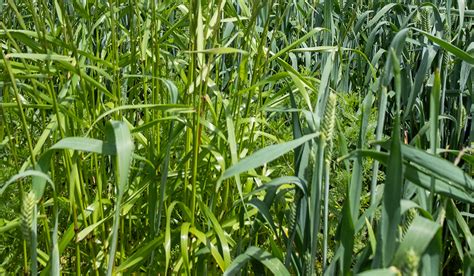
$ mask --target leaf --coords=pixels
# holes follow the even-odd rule
[[[186,271],[186,272],[189,276],[190,272],[190,268],[189,259],[188,253],[189,255],[189,249],[188,245],[189,237],[189,229],[191,225],[190,223],[186,222],[184,222],[181,226],[180,239],[181,245],[181,253]]]
[[[270,62],[279,57],[293,48],[305,41],[309,38],[314,35],[318,32],[323,31],[327,31],[327,29],[321,28],[314,28],[306,34],[289,45],[281,50],[277,53],[270,57],[268,61]]]
[[[397,240],[398,232],[398,227],[401,217],[401,213],[400,200],[402,199],[403,183],[403,176],[402,155],[400,135],[400,96],[401,90],[400,69],[400,65],[394,51],[392,49],[392,62],[395,79],[396,100],[397,108],[395,118],[393,125],[390,153],[387,166],[389,169],[387,170],[382,205],[382,211],[381,224],[379,233],[378,250],[378,258],[381,258],[381,266],[386,268],[394,254],[398,244]]]
[[[420,150],[408,145],[403,145],[402,148],[403,154],[403,158],[410,162],[411,162],[422,168],[426,169],[428,173],[444,180],[448,183],[451,183],[461,188],[465,189],[469,191],[474,191],[474,180],[461,169],[450,162],[437,156],[428,153],[424,151]]]
[[[163,240],[164,236],[161,236],[145,243],[140,244],[141,246],[129,257],[117,267],[116,266],[115,272],[118,273],[124,271],[137,265],[141,263],[146,260],[153,250],[163,243]]]
[[[474,56],[468,53],[446,41],[442,39],[432,35],[431,34],[419,29],[414,28],[412,29],[422,34],[428,38],[428,39],[437,44],[445,50],[451,53],[460,59],[472,65],[474,65]]]
[[[284,276],[287,275],[289,276],[290,274],[283,264],[282,264],[280,260],[274,257],[266,251],[254,246],[251,246],[243,253],[234,259],[234,260],[228,269],[224,273],[225,276],[229,276],[238,274],[241,268],[245,266],[247,262],[253,259],[258,261],[265,265],[274,275]]]
[[[395,3],[391,3],[386,5],[381,9],[380,9],[374,17],[367,23],[367,27],[369,28],[371,27],[380,20],[383,16],[387,14],[387,12],[395,6],[401,4]]]
[[[401,275],[401,273],[398,269],[394,267],[389,267],[391,268],[383,269],[377,269],[355,274],[358,276],[397,276]]]
[[[435,181],[434,188],[435,193],[439,193],[448,197],[468,203],[474,204],[474,199],[470,193],[463,188],[458,186],[451,182],[445,180],[438,177]],[[417,166],[412,165],[404,159],[404,177],[416,185],[429,191],[431,188],[431,178],[434,174],[431,172]],[[389,154],[378,152],[371,150],[357,150],[352,152],[346,157],[353,156],[359,156],[357,155],[373,158],[379,161],[387,166]],[[401,148],[405,148],[404,144]],[[470,180],[466,177],[466,181]],[[423,151],[417,150],[423,152]]]
[[[264,202],[259,199],[254,197],[247,203],[257,209],[260,214],[265,220],[269,225],[273,232],[274,233],[276,233],[276,228],[269,210],[268,206]]]
[[[228,267],[229,266],[231,262],[231,258],[229,245],[227,240],[226,233],[225,233],[217,219],[208,207],[201,201],[199,201],[200,206],[207,218],[211,221],[213,230],[216,234],[219,239],[221,247],[221,251],[224,259],[224,269]]]
[[[221,270],[224,271],[225,263],[218,249],[213,242],[210,241],[205,234],[194,227],[189,228],[189,232],[193,234],[199,241],[199,242],[203,244],[210,250],[211,254]]]
[[[246,55],[248,54],[248,52],[243,50],[229,47],[220,47],[218,48],[213,48],[201,50],[191,51],[184,51],[187,53],[195,53],[214,54],[218,55],[225,54],[229,54],[240,53]]]
[[[264,190],[271,188],[277,188],[283,186],[281,185],[289,184],[293,184],[300,189],[300,190],[305,196],[307,193],[307,186],[306,181],[298,177],[290,176],[284,176],[277,178],[273,179],[269,182],[259,187],[246,195],[246,197],[248,197],[257,193]]]
[[[171,112],[193,112],[193,109],[185,105],[179,104],[139,104],[135,105],[123,105],[109,110],[101,114],[93,123],[88,131],[86,135],[91,131],[93,126],[95,125],[101,120],[107,116],[115,112],[123,110],[127,110],[148,109],[154,109]]]
[[[60,262],[58,240],[58,222],[57,199],[55,195],[54,202],[54,226],[52,236],[52,241],[51,264],[51,275],[59,276],[60,274]]]
[[[395,36],[392,41],[389,49],[394,49],[395,51],[395,55],[389,54],[387,58],[387,61],[385,65],[383,78],[382,79],[382,84],[387,87],[390,83],[393,77],[393,69],[394,63],[398,63],[397,66],[400,66],[399,62],[394,60],[394,56],[398,60],[404,47],[405,41],[407,37],[409,29],[405,27],[405,29],[400,30]]]
[[[76,242],[80,242],[81,241],[95,229],[103,223],[108,219],[111,217],[107,217],[95,223],[88,226],[79,232],[76,237]]]
[[[22,178],[30,176],[43,179],[46,182],[50,183],[52,188],[54,189],[54,185],[52,181],[48,175],[40,171],[34,170],[28,170],[17,174],[13,176],[1,187],[0,191],[0,195],[1,197],[9,185],[13,183]],[[40,198],[36,198],[37,201]]]
[[[315,133],[313,134],[309,134],[302,137],[285,143],[274,145],[269,146],[258,151],[244,159],[243,159],[236,164],[227,169],[221,177],[218,182],[219,183],[228,178],[232,177],[241,173],[257,167],[269,162],[281,156],[291,150],[312,139],[316,138],[320,133]]]
[[[117,200],[115,206],[115,212],[113,220],[111,243],[109,251],[109,258],[107,271],[107,275],[111,276],[113,272],[114,263],[118,237],[118,230],[120,219],[120,211],[122,199],[125,192],[128,187],[128,182],[130,169],[134,147],[130,131],[126,123],[117,121],[111,121],[108,125],[106,131],[107,141],[115,146],[116,155],[115,156],[115,172],[117,195]]]
[[[82,151],[108,155],[116,155],[116,150],[114,143],[105,143],[104,141],[96,139],[81,137],[66,137],[53,145],[50,149],[65,149]]]
[[[298,78],[299,77],[294,74],[290,73],[289,74],[297,88],[303,97],[307,105],[308,110],[309,110],[312,112],[311,102],[308,91],[306,89],[305,85],[302,80]]]
[[[5,55],[5,58],[9,59],[10,58],[18,58],[35,60],[46,61],[60,61],[73,62],[74,58],[67,56],[60,55],[56,54],[47,54],[27,53],[10,53]]]
[[[407,255],[410,254],[416,254],[416,256],[421,257],[423,253],[427,248],[429,244],[436,234],[441,227],[439,224],[423,217],[417,216],[411,224],[406,233],[403,240],[400,245],[396,253],[392,262],[392,265],[399,267],[401,267],[405,264]]]

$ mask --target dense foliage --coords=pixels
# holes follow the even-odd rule
[[[0,274],[108,274],[143,272],[153,274],[302,275],[323,274],[409,275],[474,274],[474,220],[473,139],[472,116],[474,112],[474,2],[461,0],[406,1],[232,0],[0,0]]]

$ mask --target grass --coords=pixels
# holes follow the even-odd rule
[[[327,274],[398,275],[472,274],[474,263],[472,205],[474,201],[472,107],[474,88],[473,4],[468,1],[290,1],[276,0],[260,1],[206,0],[174,1],[108,0],[58,1],[0,0],[0,274],[135,274],[252,275],[256,274],[297,275]]]

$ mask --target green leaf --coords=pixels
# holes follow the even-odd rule
[[[437,177],[435,181],[434,188],[435,193],[437,193],[468,203],[474,203],[474,199],[471,192],[466,188],[463,188],[463,186],[459,186],[454,183],[444,179]],[[420,187],[430,191],[431,187],[431,179],[434,174],[433,172],[428,171],[421,167],[413,165],[405,159],[404,162],[404,177],[408,180]],[[389,154],[378,152],[371,150],[356,150],[344,158],[355,156],[363,156],[373,158],[379,161],[383,164],[388,165]],[[406,149],[407,145],[402,145],[402,149]],[[467,175],[466,181],[470,181],[470,179]],[[426,152],[418,150],[422,154]],[[452,163],[451,166],[455,166]]]
[[[315,138],[319,136],[319,133],[315,133],[313,134],[309,134],[302,137],[285,143],[274,145],[269,146],[260,150],[240,161],[236,164],[227,169],[221,177],[218,182],[219,183],[226,179],[237,175],[241,173],[257,167],[276,159],[291,150],[310,140]]]
[[[228,267],[230,265],[231,261],[230,248],[227,240],[226,233],[225,233],[217,219],[208,207],[201,201],[198,202],[200,206],[207,218],[211,221],[213,230],[216,234],[219,239],[221,247],[221,251],[224,259],[224,269]]]
[[[395,79],[396,101],[397,108],[395,118],[393,125],[390,153],[387,166],[389,169],[387,170],[382,205],[382,213],[378,244],[378,256],[381,257],[381,267],[387,267],[393,257],[398,244],[397,238],[398,234],[398,228],[401,218],[401,213],[400,200],[402,199],[403,183],[403,176],[402,155],[400,135],[400,96],[401,90],[400,69],[400,65],[394,51],[392,49],[392,62]]]
[[[10,53],[5,55],[6,58],[18,58],[35,60],[46,61],[60,61],[73,62],[74,58],[67,56],[60,55],[56,54],[47,54],[27,53]]]
[[[394,267],[391,267],[387,269],[377,269],[371,270],[364,272],[355,274],[358,276],[400,276],[401,274],[401,273],[398,269]]]
[[[283,264],[282,264],[280,260],[272,256],[271,254],[264,250],[254,246],[251,246],[243,253],[234,259],[234,260],[228,269],[224,273],[225,276],[229,276],[238,274],[241,268],[245,266],[247,262],[253,259],[260,262],[266,266],[273,274],[273,275],[277,275],[282,276],[287,275],[289,276],[290,274]]]
[[[66,149],[82,151],[108,155],[116,155],[116,146],[112,143],[107,143],[101,140],[89,138],[81,137],[66,137],[53,145],[50,149]]]
[[[86,237],[95,229],[102,224],[108,219],[111,217],[107,217],[95,223],[88,226],[79,232],[76,237],[76,242],[80,242],[81,241]]]
[[[115,272],[117,273],[125,271],[143,262],[148,259],[148,257],[154,249],[161,245],[163,242],[164,237],[163,235],[161,236],[156,238],[150,241],[148,241],[140,245],[139,249],[138,249],[129,257],[117,267],[116,266]]]
[[[399,267],[402,267],[406,263],[408,255],[413,254],[420,258],[437,232],[441,227],[439,224],[423,217],[417,216],[411,224],[406,233],[403,240],[400,245],[396,253],[392,262],[392,265]]]
[[[306,34],[289,45],[281,50],[280,51],[269,58],[269,62],[270,62],[279,57],[293,48],[302,43],[312,36],[321,31],[327,31],[327,29],[321,28],[314,28]]]
[[[468,191],[474,191],[474,180],[461,169],[450,162],[437,156],[428,153],[424,151],[420,150],[408,145],[403,145],[402,148],[403,154],[403,158],[412,163],[413,163],[429,172],[429,174],[437,177],[460,188],[465,189]]]
[[[28,170],[17,174],[13,176],[1,187],[0,191],[0,195],[1,197],[9,185],[25,177],[31,176],[35,178],[40,178],[44,181],[50,183],[52,188],[54,189],[54,185],[52,181],[48,175],[47,174],[40,171],[34,170]],[[37,197],[36,200],[37,200],[41,199]],[[34,186],[33,189],[35,190]]]
[[[193,51],[184,51],[187,53],[195,53],[214,54],[218,55],[225,54],[233,54],[235,53],[248,54],[248,52],[243,50],[229,47],[222,47],[218,48],[213,48],[201,50]]]
[[[129,176],[134,146],[130,131],[126,123],[117,121],[111,121],[108,125],[106,131],[107,141],[114,144],[116,153],[115,158],[115,172],[117,195],[117,200],[115,206],[115,212],[113,220],[111,243],[109,253],[109,258],[107,271],[107,275],[111,276],[113,272],[115,256],[117,246],[119,222],[120,222],[120,211],[122,199],[125,192],[128,187]]]
[[[451,53],[457,57],[458,58],[472,65],[474,65],[474,55],[472,55],[455,46],[448,42],[442,39],[432,35],[431,34],[419,29],[414,28],[412,29],[422,34],[428,38],[428,39],[437,44],[445,50]]]

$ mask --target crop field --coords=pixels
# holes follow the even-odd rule
[[[474,68],[474,1],[464,0],[401,1],[343,0],[0,0],[0,275],[367,275],[474,275]]]

